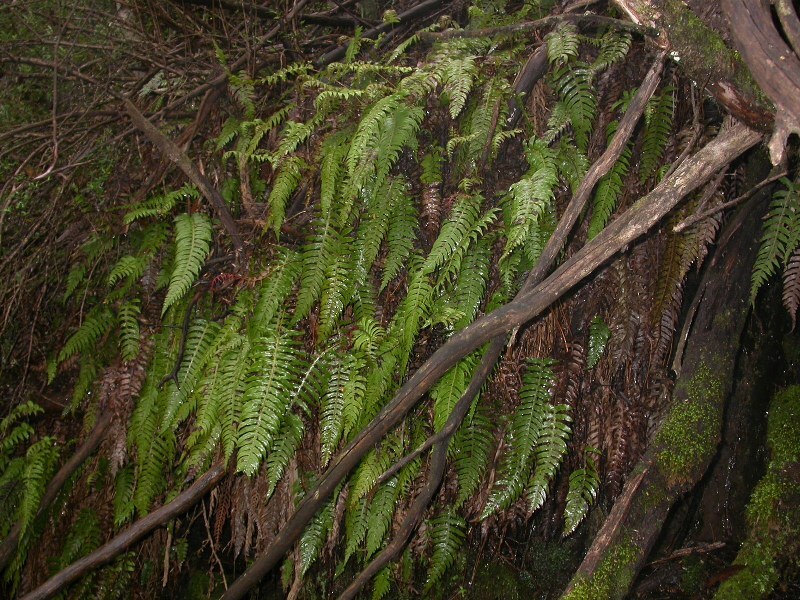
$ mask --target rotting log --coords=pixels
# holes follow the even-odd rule
[[[720,442],[725,402],[732,388],[740,338],[750,312],[749,279],[758,248],[758,235],[768,193],[762,192],[751,199],[736,215],[722,233],[720,243],[697,291],[700,300],[693,320],[670,406],[645,455],[634,468],[620,496],[562,597],[569,600],[589,598],[620,599],[627,597],[630,588],[648,556],[674,503],[695,486],[705,473],[716,453]]]

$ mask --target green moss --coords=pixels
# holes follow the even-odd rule
[[[734,563],[745,567],[733,577],[724,582],[714,598],[725,600],[754,599],[767,597],[779,582],[782,570],[800,551],[800,482],[785,467],[790,464],[800,462],[800,386],[794,386],[777,394],[770,405],[767,443],[771,451],[771,460],[765,475],[756,487],[748,504],[747,513],[750,532]]]
[[[563,600],[607,600],[613,598],[621,598],[626,595],[635,573],[634,565],[639,555],[637,547],[632,542],[620,542],[617,546],[610,550],[594,573],[589,577],[579,579],[571,591],[563,596]]]
[[[701,364],[694,376],[685,385],[686,398],[673,406],[657,434],[654,442],[657,449],[657,464],[669,481],[680,480],[687,477],[692,480],[692,471],[705,465],[712,457],[716,449],[721,416],[720,412],[722,388],[721,382],[705,364]]]

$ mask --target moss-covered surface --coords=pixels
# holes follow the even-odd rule
[[[767,597],[779,582],[784,567],[800,567],[800,477],[800,386],[793,386],[777,394],[770,405],[767,442],[771,452],[771,460],[766,474],[754,490],[747,508],[747,514],[750,532],[734,563],[744,568],[721,585],[714,598],[721,600],[755,599]]]
[[[566,594],[562,596],[562,600],[599,600],[624,596],[629,588],[636,571],[635,564],[639,557],[640,551],[631,541],[619,543],[607,553],[598,567],[591,576],[578,579],[573,588]]]
[[[672,407],[654,440],[657,466],[670,484],[679,484],[684,481],[691,482],[696,480],[695,470],[705,467],[716,451],[721,421],[722,391],[722,383],[718,377],[714,375],[706,363],[702,363],[685,385],[685,393],[675,396],[684,398]]]

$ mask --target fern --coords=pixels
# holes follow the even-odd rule
[[[303,170],[307,168],[305,161],[299,157],[293,155],[283,162],[274,182],[273,187],[267,200],[270,211],[267,222],[267,226],[272,228],[274,235],[279,236],[281,227],[285,218],[286,205],[297,187],[302,177]]]
[[[282,249],[273,260],[269,275],[261,285],[252,318],[248,323],[251,334],[256,336],[260,334],[262,329],[270,326],[283,308],[287,299],[292,292],[301,274],[302,269],[301,256],[292,250]]]
[[[162,317],[168,309],[184,296],[197,278],[209,252],[212,238],[212,230],[211,223],[208,217],[198,212],[191,215],[184,214],[177,216],[175,220],[175,259],[167,293],[162,310]]]
[[[587,456],[584,468],[575,470],[570,474],[568,491],[565,504],[564,515],[565,520],[563,533],[564,537],[571,535],[586,516],[591,505],[597,497],[600,481],[597,469],[591,457]]]
[[[200,196],[199,191],[193,185],[187,184],[179,189],[172,191],[160,196],[156,196],[131,208],[131,209],[123,218],[124,225],[129,225],[135,221],[148,217],[161,217],[171,212],[175,207],[179,201],[197,200]]]
[[[383,291],[386,287],[405,267],[412,252],[417,234],[418,220],[417,210],[410,197],[404,194],[400,197],[398,202],[393,205],[393,209],[389,219],[386,237],[386,257],[384,261],[380,290]]]
[[[544,138],[548,142],[552,141],[563,132],[567,125],[571,126],[575,141],[578,148],[581,152],[585,153],[587,149],[590,135],[597,110],[597,102],[593,89],[593,73],[588,66],[580,62],[572,62],[556,67],[551,76],[552,85],[559,99],[547,124],[547,131]]]
[[[30,438],[34,431],[30,424],[25,421],[20,422],[23,418],[35,416],[42,413],[43,409],[37,404],[31,401],[28,401],[13,408],[6,417],[0,421],[0,473],[2,473],[10,462],[13,454],[18,445]]]
[[[425,594],[429,593],[440,580],[449,567],[454,563],[464,543],[466,535],[466,523],[462,517],[453,511],[448,511],[430,520],[427,527],[428,535],[434,550],[430,560],[424,588]]]
[[[65,290],[62,299],[62,303],[65,303],[75,292],[78,288],[86,279],[86,265],[80,263],[73,266],[67,276]]]
[[[333,526],[333,515],[335,503],[338,493],[334,493],[330,500],[324,505],[307,526],[298,544],[300,557],[299,558],[299,567],[301,575],[305,575],[312,564],[319,557],[328,535]]]
[[[589,342],[589,347],[586,365],[588,369],[593,369],[596,365],[605,349],[607,343],[611,335],[611,331],[599,315],[596,315],[592,320],[590,325]]]
[[[56,571],[63,569],[92,551],[101,543],[101,529],[97,514],[94,510],[85,508],[80,511],[77,518],[70,528],[63,545],[59,556],[54,566]]]
[[[792,322],[792,329],[796,328],[796,321],[798,306],[800,303],[800,248],[797,248],[786,263],[783,275],[783,291],[782,298],[784,306],[788,312]]]
[[[105,335],[111,330],[115,323],[115,318],[113,312],[103,305],[98,305],[89,312],[80,328],[69,338],[59,353],[56,361],[60,363],[66,360],[77,354],[86,352],[92,347]]]
[[[560,65],[570,61],[578,56],[580,40],[578,34],[577,29],[574,24],[567,22],[563,22],[544,37],[547,44],[548,60],[552,65]]]
[[[126,302],[121,305],[118,311],[118,317],[120,329],[119,338],[121,360],[128,362],[133,360],[139,354],[140,340],[140,331],[138,317],[140,313],[139,299],[133,299],[130,301]]]
[[[118,471],[115,481],[114,506],[114,524],[115,528],[119,528],[126,523],[130,521],[133,516],[135,510],[135,506],[133,500],[133,495],[135,487],[135,474],[131,464]]]
[[[610,66],[623,60],[630,49],[632,37],[629,32],[622,31],[615,29],[610,29],[603,34],[599,40],[600,51],[591,66],[591,70],[596,73],[606,69]]]
[[[302,355],[293,332],[274,329],[261,337],[254,346],[252,353],[253,362],[246,382],[237,440],[237,470],[252,476],[256,472],[275,440],[302,377]]]
[[[46,436],[33,444],[26,450],[24,470],[22,474],[22,490],[20,502],[17,512],[17,521],[20,525],[20,539],[24,538],[29,531],[33,523],[39,509],[40,500],[44,493],[45,488],[57,465],[58,458],[60,453],[54,437]]]
[[[367,517],[366,553],[365,558],[369,559],[380,549],[390,529],[399,492],[397,477],[391,479],[383,484],[375,491],[369,504],[369,509]]]
[[[430,391],[430,395],[434,402],[434,428],[437,432],[442,430],[454,407],[469,384],[476,362],[475,354],[473,354],[460,361],[444,375]]]
[[[269,483],[265,500],[271,497],[276,487],[283,475],[287,466],[295,455],[303,436],[304,428],[302,419],[290,410],[286,415],[275,441],[266,459],[267,475]]]
[[[567,440],[571,433],[570,425],[571,419],[568,405],[561,404],[556,406],[548,405],[535,450],[536,462],[535,470],[527,486],[527,498],[530,511],[534,511],[541,507],[546,497],[550,483],[554,478],[567,451]]]
[[[521,403],[514,413],[509,431],[505,437],[507,448],[498,477],[498,482],[488,499],[482,515],[483,519],[496,511],[507,508],[520,497],[525,489],[535,458],[537,472],[540,468],[540,457],[545,460],[551,460],[555,452],[551,438],[552,434],[555,408],[550,405],[551,391],[555,376],[552,369],[556,361],[549,359],[529,359],[520,394]]]
[[[482,196],[475,194],[461,195],[456,201],[447,220],[442,226],[440,233],[433,245],[429,254],[421,268],[422,273],[429,274],[443,267],[449,262],[453,263],[449,271],[458,271],[461,259],[472,241],[486,229],[494,213],[488,213],[489,219],[481,217],[480,210],[483,200]]]
[[[751,279],[751,302],[754,303],[759,290],[771,276],[775,274],[781,266],[787,267],[790,259],[800,245],[800,185],[783,177],[780,181],[785,188],[774,193],[772,202],[765,218],[760,246]]]
[[[372,600],[381,600],[386,597],[391,589],[392,577],[391,565],[387,565],[380,570],[374,577]]]
[[[449,111],[452,119],[456,119],[462,111],[465,105],[477,73],[475,61],[475,56],[469,55],[464,57],[447,61],[443,70],[442,81],[443,87],[442,94],[449,100]]]
[[[663,157],[671,133],[675,102],[674,96],[675,92],[673,87],[667,87],[662,93],[650,99],[645,110],[645,124],[644,137],[639,164],[639,173],[640,181],[644,183],[656,172]]]

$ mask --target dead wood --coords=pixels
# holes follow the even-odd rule
[[[48,484],[40,501],[37,518],[45,511],[55,499],[58,493],[68,479],[78,468],[94,451],[103,439],[106,431],[112,419],[112,414],[108,411],[98,416],[95,425],[84,442],[54,476]],[[17,547],[22,528],[20,523],[15,523],[0,546],[0,570],[4,569],[13,555]]]
[[[270,571],[300,537],[306,525],[344,478],[373,446],[398,423],[435,382],[462,358],[496,337],[504,334],[534,318],[593,272],[615,254],[647,232],[687,195],[708,181],[715,173],[761,140],[761,134],[740,123],[727,129],[683,164],[667,179],[635,204],[566,262],[541,284],[520,294],[510,303],[477,320],[453,336],[422,365],[399,390],[395,397],[357,437],[335,457],[314,488],[305,497],[268,549],[223,595],[224,600],[241,599]]]
[[[68,585],[88,573],[108,563],[134,544],[145,537],[155,529],[182,514],[201,499],[207,493],[216,486],[226,473],[225,465],[221,462],[215,464],[198,478],[190,487],[165,505],[137,521],[127,529],[93,552],[75,562],[55,575],[31,592],[22,597],[21,600],[42,600],[52,597]]]

